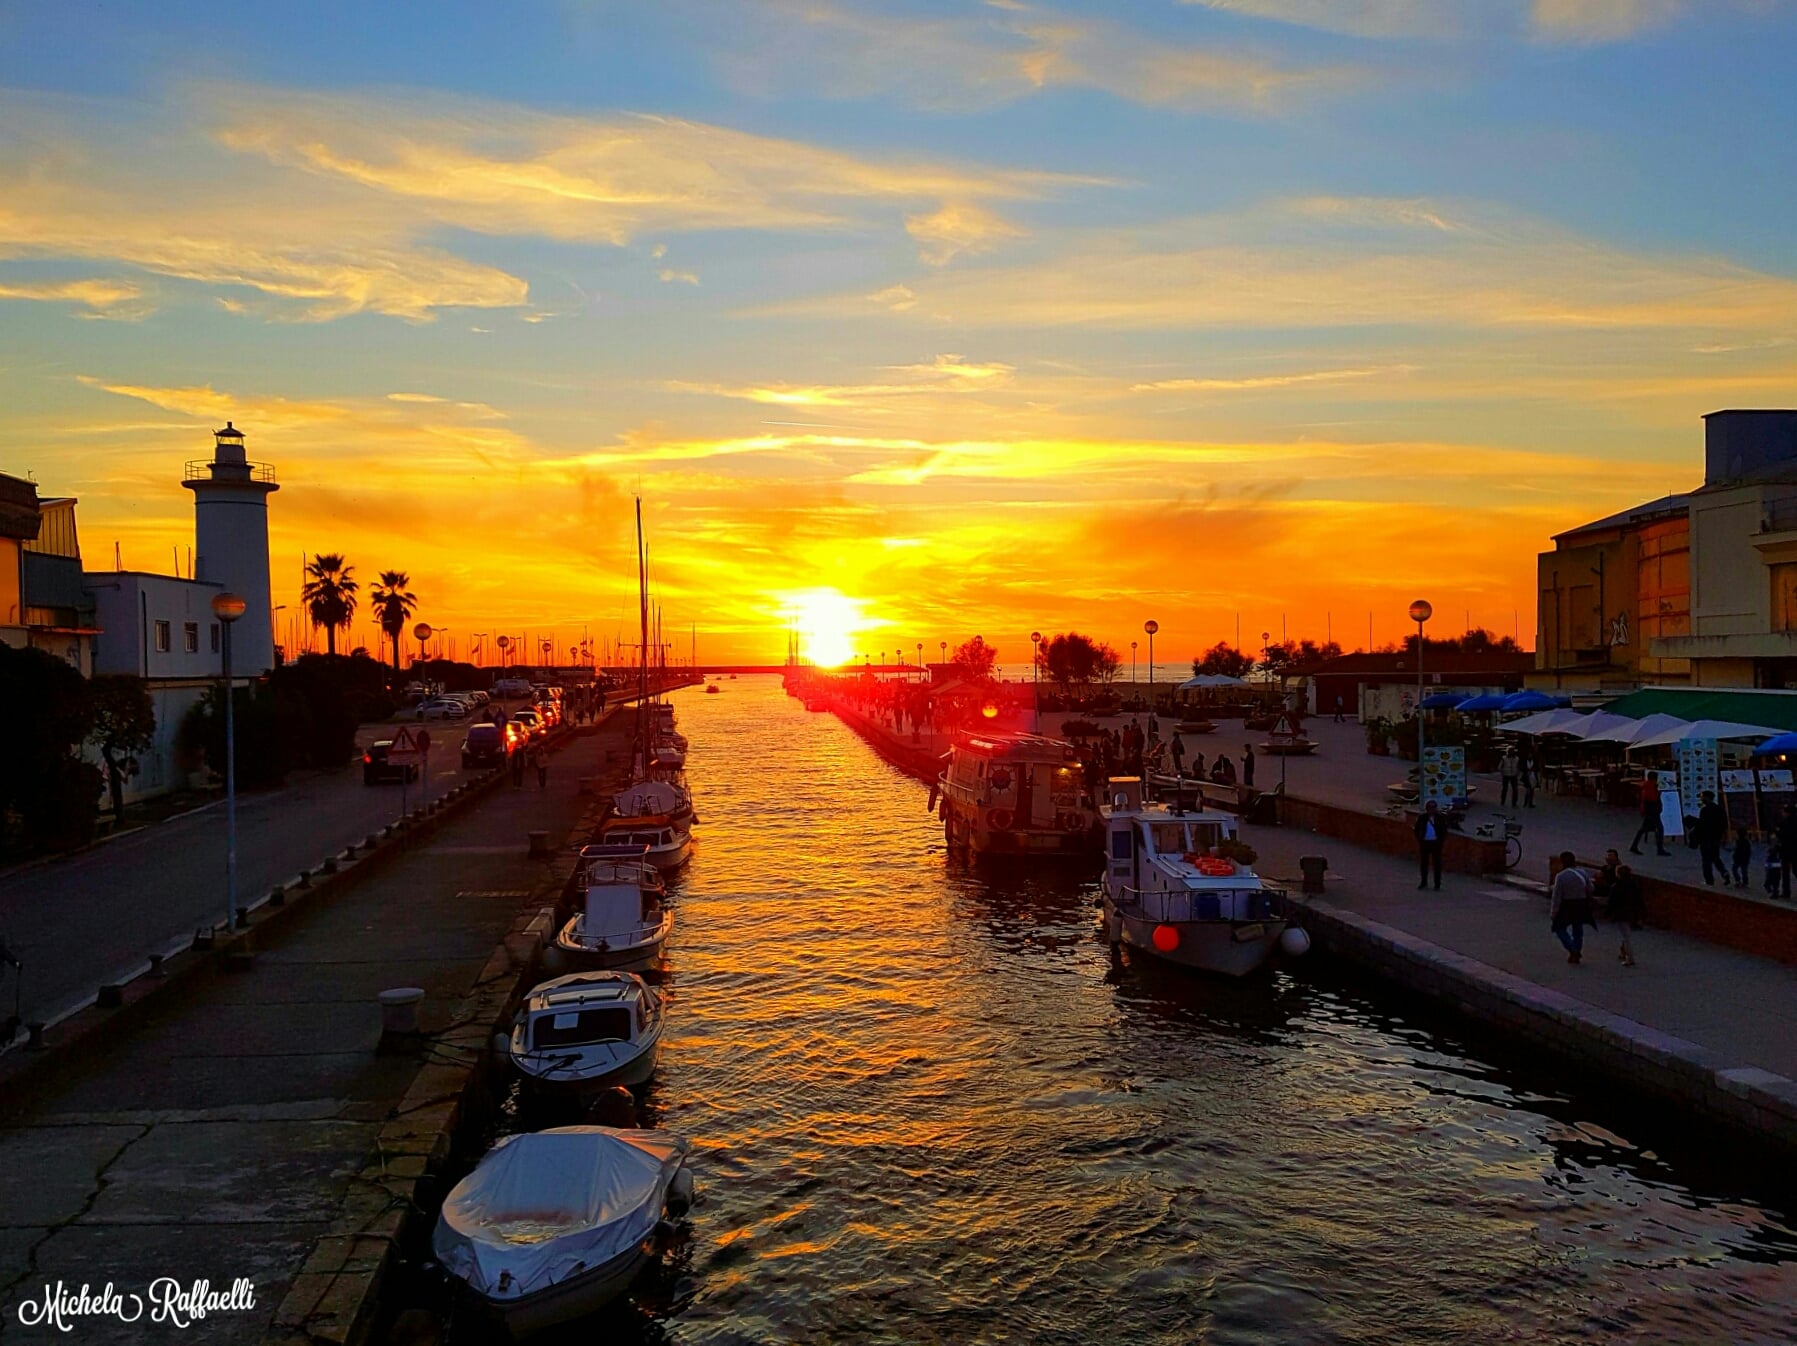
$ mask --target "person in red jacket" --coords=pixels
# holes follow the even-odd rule
[[[1640,855],[1640,842],[1649,835],[1654,836],[1658,855],[1667,857],[1660,790],[1658,786],[1657,773],[1649,771],[1644,777],[1640,789],[1640,825],[1630,847],[1631,853]]]

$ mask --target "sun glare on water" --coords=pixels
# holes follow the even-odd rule
[[[819,588],[788,595],[787,614],[801,636],[801,654],[819,666],[836,666],[846,663],[856,656],[856,637],[873,625],[862,613],[862,600],[853,599],[832,588]]]

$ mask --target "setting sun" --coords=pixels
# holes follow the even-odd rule
[[[847,662],[856,655],[855,637],[875,624],[863,616],[863,601],[845,596],[834,588],[818,588],[788,595],[786,610],[790,621],[796,628],[801,638],[801,653],[812,662],[821,666],[837,666]]]

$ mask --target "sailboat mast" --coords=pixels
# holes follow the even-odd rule
[[[639,611],[642,643],[639,647],[639,683],[638,736],[642,746],[643,773],[647,774],[649,751],[645,720],[648,689],[648,609],[646,587],[646,558],[644,545],[640,495],[635,500],[636,525],[639,560]]]

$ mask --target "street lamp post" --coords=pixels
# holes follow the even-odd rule
[[[428,623],[420,622],[414,625],[412,634],[419,643],[420,647],[419,662],[423,663],[428,659],[426,644],[433,634],[433,629]]]
[[[1133,697],[1135,685],[1138,681],[1137,654],[1138,642],[1133,640],[1130,644],[1132,660],[1131,683]]]
[[[1153,650],[1154,637],[1159,629],[1158,621],[1151,619],[1146,621],[1143,629],[1148,636],[1149,712],[1151,718],[1155,713],[1155,664]]]
[[[924,647],[922,642],[916,642],[917,664],[920,684],[924,679],[923,653]]]
[[[236,840],[234,698],[231,661],[233,624],[245,613],[247,605],[242,597],[224,591],[211,599],[211,609],[222,625],[221,642],[225,706],[226,851],[226,932],[237,929],[237,857]]]
[[[1030,638],[1032,650],[1032,662],[1034,673],[1034,714],[1035,730],[1039,735],[1040,729],[1040,678],[1042,635],[1039,631],[1032,631]]]
[[[1418,630],[1417,665],[1417,679],[1418,691],[1416,708],[1418,757],[1418,802],[1422,804],[1423,768],[1423,758],[1425,743],[1424,714],[1422,704],[1424,693],[1424,625],[1432,615],[1432,604],[1426,600],[1418,599],[1409,606],[1409,618],[1417,623]]]

